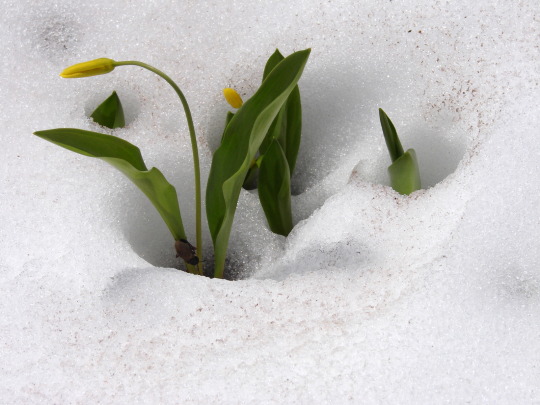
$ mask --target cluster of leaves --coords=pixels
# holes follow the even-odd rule
[[[308,48],[285,57],[277,50],[266,63],[261,86],[250,99],[243,104],[239,95],[233,91],[235,113],[229,112],[220,145],[214,153],[206,191],[206,209],[208,224],[214,247],[214,277],[222,278],[233,221],[241,189],[256,189],[270,228],[274,233],[287,236],[293,228],[290,185],[300,145],[302,122],[302,110],[298,82],[311,52]],[[73,66],[61,72],[63,77],[86,77],[110,72],[117,66],[136,65],[156,73],[168,82],[178,94],[185,110],[193,148],[196,196],[197,248],[189,243],[184,229],[176,190],[157,167],[148,169],[138,147],[118,137],[74,128],[60,128],[34,132],[37,136],[82,155],[102,159],[126,175],[150,200],[166,224],[174,239],[177,253],[185,262],[188,272],[202,275],[202,239],[200,235],[200,180],[197,145],[190,111],[184,96],[176,84],[164,73],[144,63],[135,61],[116,62],[110,59],[102,58]],[[388,169],[393,189],[407,195],[421,187],[416,155],[413,149],[404,151],[394,126],[384,111],[379,109],[380,120],[392,163]],[[90,116],[99,124],[112,129],[125,126],[123,109],[118,95],[114,91]]]
[[[299,94],[297,85],[310,53],[310,49],[294,53],[285,59],[277,50],[267,63],[262,84],[255,94],[239,108],[234,115],[228,114],[228,121],[219,147],[214,154],[206,191],[206,209],[209,226],[214,245],[215,265],[215,277],[222,277],[225,263],[226,253],[236,207],[241,189],[245,182],[253,179],[254,162],[260,161],[258,180],[260,200],[272,230],[287,235],[292,228],[292,218],[290,204],[290,164],[284,151],[288,147],[287,136],[291,145],[290,152],[292,167],[294,167],[300,139],[299,129],[294,128],[299,117],[290,118],[290,128],[286,123],[289,111],[293,113],[300,108]]]
[[[278,216],[286,218],[285,225],[280,228],[280,233],[287,234],[292,227],[292,218],[290,210],[290,167],[294,167],[300,137],[299,128],[292,130],[294,119],[287,127],[285,116],[300,108],[297,83],[300,78],[310,53],[310,49],[293,53],[285,59],[278,51],[270,59],[265,70],[265,77],[259,89],[228,121],[220,146],[214,154],[207,187],[207,214],[210,231],[214,245],[214,277],[222,278],[229,239],[234,216],[241,188],[252,163],[258,154],[259,162],[266,161],[260,168],[258,178],[260,185],[261,201],[265,210],[278,206],[276,213],[268,216],[276,224]],[[202,267],[194,248],[187,240],[181,216],[176,190],[157,168],[148,169],[138,147],[118,137],[74,128],[58,128],[44,131],[36,131],[35,135],[79,154],[104,160],[122,172],[148,197],[167,225],[174,239],[177,252],[186,263],[188,271],[202,275]],[[70,67],[62,73],[62,77],[85,77],[111,72],[116,66],[137,65],[157,73],[171,85],[179,95],[185,110],[195,155],[196,146],[191,115],[181,91],[167,75],[148,65],[134,61],[118,62],[104,58]],[[111,129],[124,125],[123,109],[117,95],[113,94],[101,104],[91,116],[95,121]],[[275,187],[278,178],[287,185],[286,194],[289,202],[287,207],[280,203],[281,191]],[[290,160],[281,159],[285,150],[289,150]],[[194,168],[197,177],[199,169],[197,163]],[[198,243],[197,254],[203,249]],[[274,174],[273,168],[277,165],[279,170]],[[274,190],[279,191],[271,199]]]

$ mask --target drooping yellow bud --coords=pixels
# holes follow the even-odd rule
[[[233,89],[231,88],[225,88],[224,90],[223,88],[223,93],[226,100],[232,107],[237,109],[241,107],[243,105],[243,101],[239,94]]]
[[[60,74],[61,77],[66,78],[78,78],[87,77],[104,74],[111,72],[115,67],[115,61],[111,59],[107,58],[101,58],[73,65],[63,70]]]

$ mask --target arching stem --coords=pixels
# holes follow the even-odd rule
[[[142,67],[156,74],[165,80],[175,91],[179,97],[184,109],[188,125],[192,148],[194,169],[195,191],[196,225],[196,251],[199,259],[199,263],[197,266],[197,272],[201,275],[203,274],[202,265],[203,257],[201,216],[202,208],[200,174],[200,170],[198,148],[193,121],[189,106],[184,95],[176,83],[167,75],[161,71],[147,64],[137,61],[122,61],[118,62],[114,61],[114,66],[123,66],[130,65]]]

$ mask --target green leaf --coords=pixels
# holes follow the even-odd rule
[[[115,167],[125,175],[147,196],[164,220],[175,240],[186,239],[180,212],[176,190],[165,178],[163,174],[156,168],[148,170],[142,158],[139,148],[125,140],[112,136],[84,130],[68,128],[60,128],[42,131],[36,131],[34,134],[57,145],[80,154],[101,159]]]
[[[417,190],[421,189],[421,185],[420,176],[417,158],[414,149],[408,149],[403,155],[393,162],[393,164],[388,167],[388,171],[393,189],[401,194],[408,195]]]
[[[290,172],[286,157],[278,141],[274,140],[263,157],[259,171],[259,179],[258,188],[259,198],[269,225],[272,232],[285,236],[289,234],[293,227],[291,205],[290,180]]]
[[[266,78],[270,73],[284,58],[284,57],[277,48],[274,53],[270,56],[265,66],[263,73],[263,82]]]
[[[226,115],[225,126],[225,128],[221,138],[221,142],[223,141],[223,137],[225,133],[225,129],[226,129],[229,123],[234,116],[234,115],[235,114],[230,111],[228,111]]]
[[[285,136],[284,130],[286,125],[283,121],[286,117],[286,103],[280,111],[278,115],[274,120],[271,125],[269,130],[262,143],[259,149],[260,154],[263,155],[270,145],[274,139],[281,138]],[[263,82],[270,73],[284,58],[284,57],[277,48],[276,51],[271,55],[266,64],[264,69],[263,76]]]
[[[220,146],[214,154],[207,186],[206,199],[206,208],[209,227],[214,244],[215,256],[215,277],[222,278],[228,244],[234,216],[241,188],[247,172],[259,148],[273,121],[287,100],[300,78],[310,53],[308,49],[292,54],[279,63],[268,75],[257,92],[238,110],[227,126]]]
[[[296,86],[289,97],[286,104],[282,108],[272,124],[268,132],[259,149],[262,157],[274,139],[278,139],[285,154],[289,165],[291,177],[294,170],[299,149],[301,138],[302,111],[301,107],[300,92],[298,86]],[[276,49],[266,63],[263,75],[263,82],[268,75],[284,58],[280,51]],[[257,171],[250,168],[243,187],[248,190],[253,189],[257,187]]]
[[[285,133],[286,131],[285,141],[285,153],[290,171],[290,176],[292,177],[295,167],[301,141],[302,119],[302,113],[300,93],[298,86],[297,85],[289,97],[287,104],[286,126]]]
[[[381,109],[379,109],[380,120],[388,150],[391,158],[392,162],[396,161],[398,158],[404,154],[404,151],[394,126],[392,122],[385,112]]]
[[[404,151],[396,130],[391,120],[383,110],[379,109],[380,120],[388,150],[393,163],[389,166],[388,171],[390,178],[392,188],[399,193],[407,195],[421,188],[420,174],[416,154],[414,150],[410,149],[405,152]]]
[[[279,139],[287,160],[289,167],[291,176],[293,174],[299,149],[301,139],[302,117],[302,112],[299,86],[295,86],[287,101],[273,123],[260,149],[261,154],[265,153],[273,139]],[[276,49],[267,62],[264,70],[263,81],[279,62],[284,59],[283,55]]]
[[[101,125],[112,129],[125,126],[124,112],[123,111],[122,105],[116,91],[113,92],[104,102],[99,105],[91,115],[91,118],[97,123]]]

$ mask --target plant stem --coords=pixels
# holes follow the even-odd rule
[[[199,260],[199,264],[196,266],[198,274],[203,275],[202,266],[203,257],[202,240],[201,211],[202,202],[201,197],[200,170],[198,149],[194,126],[189,106],[184,95],[176,83],[167,75],[161,71],[147,64],[137,61],[122,61],[118,62],[114,61],[114,66],[121,66],[132,65],[144,68],[156,74],[165,80],[175,91],[179,97],[184,109],[188,125],[190,135],[193,157],[194,170],[195,188],[196,225],[196,250]]]

